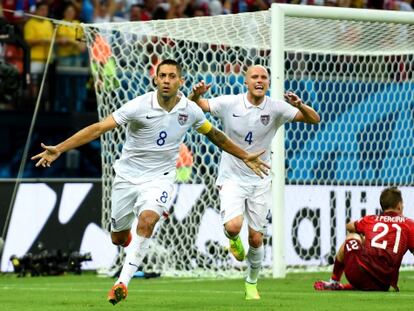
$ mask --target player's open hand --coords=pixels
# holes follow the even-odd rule
[[[51,163],[57,159],[61,154],[61,152],[54,146],[47,146],[42,143],[41,142],[41,146],[44,150],[44,151],[32,157],[31,156],[31,160],[38,160],[38,161],[35,166],[37,167],[41,166],[46,167],[50,167]]]
[[[210,82],[210,84],[206,84],[204,80],[199,81],[197,84],[193,86],[193,94],[198,97],[203,95],[204,94],[209,90],[212,85]]]
[[[255,172],[255,174],[262,178],[263,178],[263,175],[269,175],[268,170],[270,169],[270,165],[262,160],[262,159],[259,157],[265,153],[265,150],[264,150],[254,153],[249,153],[247,157],[243,160],[246,165]]]
[[[295,94],[292,92],[286,92],[284,95],[285,100],[290,104],[295,107],[299,109],[302,106],[303,102],[300,98],[300,97]]]

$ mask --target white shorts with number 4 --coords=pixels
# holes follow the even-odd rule
[[[161,216],[165,212],[166,212],[170,202],[174,187],[172,178],[168,176],[157,178],[157,180],[144,182],[140,184],[135,184],[128,181],[119,176],[116,176],[112,186],[111,209],[111,231],[116,232],[122,231],[130,229],[133,222],[144,210],[150,210],[155,212]]]
[[[243,185],[230,182],[226,182],[221,185],[219,192],[220,200],[220,212],[223,225],[224,224],[238,216],[243,215],[247,220],[249,226],[256,231],[264,233],[269,222],[270,210],[272,205],[271,186],[271,182],[257,185]]]

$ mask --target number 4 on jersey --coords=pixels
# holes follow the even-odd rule
[[[249,145],[251,145],[253,140],[253,135],[251,131],[249,131],[245,137],[245,141],[248,142]]]

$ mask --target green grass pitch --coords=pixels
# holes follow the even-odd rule
[[[37,310],[41,311],[124,310],[275,310],[287,310],[291,311],[304,310],[326,311],[349,310],[411,310],[413,305],[414,291],[414,272],[400,272],[400,292],[391,291],[386,293],[349,291],[337,292],[317,292],[313,290],[313,281],[320,279],[329,279],[329,273],[291,273],[284,279],[261,279],[259,283],[259,289],[262,299],[258,301],[244,301],[243,280],[239,279],[198,279],[180,278],[132,279],[129,288],[129,294],[126,300],[117,305],[113,306],[106,301],[106,295],[113,283],[113,279],[101,278],[91,274],[76,276],[71,275],[52,277],[32,277],[18,278],[13,274],[0,275],[0,310],[9,311],[26,311]]]

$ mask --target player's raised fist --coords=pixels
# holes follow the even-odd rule
[[[210,88],[212,84],[206,84],[204,80],[201,80],[201,81],[194,85],[193,87],[193,91],[194,95],[199,96],[200,96],[207,92]]]
[[[298,108],[300,108],[303,102],[302,101],[297,95],[291,92],[286,92],[284,95],[285,100],[290,104],[295,107]]]

